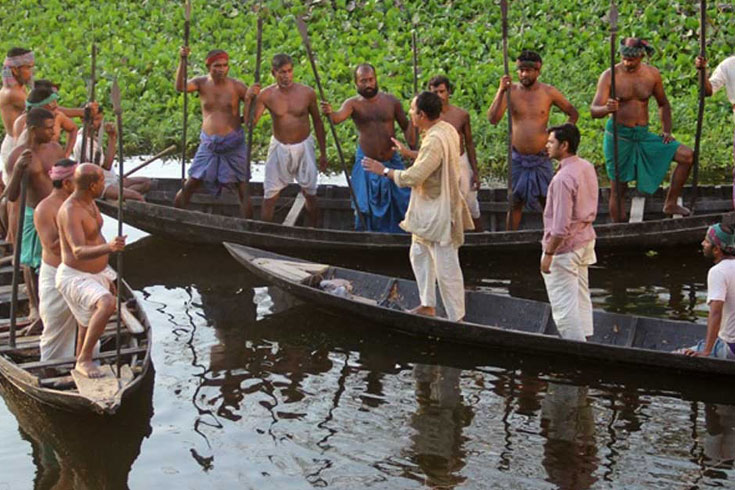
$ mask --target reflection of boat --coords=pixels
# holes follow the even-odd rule
[[[661,368],[672,368],[683,371],[728,374],[735,374],[735,362],[709,358],[691,358],[670,352],[676,349],[693,345],[705,336],[706,326],[679,321],[625,315],[595,311],[595,333],[590,342],[578,342],[558,338],[548,303],[472,291],[466,293],[466,322],[458,324],[439,317],[434,318],[410,314],[405,310],[419,303],[417,285],[412,281],[309,262],[238,245],[226,243],[226,247],[235,258],[256,275],[306,301],[383,324],[395,330],[426,337],[476,345],[496,345],[531,352],[542,352],[597,362],[620,363]],[[341,294],[331,294],[318,287],[323,280],[344,283]],[[440,303],[437,313],[444,314]]]
[[[156,179],[154,189],[146,196],[147,202],[126,201],[124,214],[126,222],[149,233],[187,242],[216,244],[225,241],[267,249],[299,252],[314,251],[331,252],[339,251],[378,252],[409,250],[411,235],[354,231],[354,218],[347,188],[334,186],[319,186],[318,195],[323,224],[317,228],[268,223],[240,218],[239,204],[233,192],[225,192],[219,198],[196,193],[188,210],[175,209],[172,204],[175,193],[180,187],[180,179]],[[645,222],[607,224],[607,189],[601,190],[596,249],[643,249],[698,243],[709,225],[720,220],[721,214],[732,210],[730,186],[700,187],[697,214],[686,218],[665,219],[661,212],[663,201],[662,189],[645,202]],[[539,250],[542,234],[540,214],[526,214],[524,218],[530,228],[515,232],[497,231],[497,223],[504,223],[507,204],[505,189],[484,189],[479,196],[481,209],[486,220],[485,229],[494,231],[483,233],[467,233],[463,252],[510,252]],[[282,221],[298,192],[297,186],[291,185],[282,192],[279,201],[282,208],[275,218]],[[260,206],[263,185],[253,183],[251,189],[254,207]],[[100,210],[113,217],[117,215],[116,204],[108,201],[99,201]]]

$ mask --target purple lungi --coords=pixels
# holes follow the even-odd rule
[[[243,128],[239,128],[224,136],[216,135],[207,135],[203,130],[200,135],[200,144],[188,173],[189,177],[204,181],[208,189],[219,193],[224,186],[249,180],[249,170],[246,159],[246,147]]]

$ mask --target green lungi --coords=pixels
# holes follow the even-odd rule
[[[681,143],[676,141],[664,143],[662,137],[648,131],[648,126],[627,127],[617,123],[618,141],[618,165],[620,181],[625,182],[636,181],[638,190],[650,194],[656,191],[666,175],[677,150]],[[604,139],[604,151],[607,174],[610,180],[615,180],[615,172],[613,142],[613,127],[612,118],[609,118],[606,127]]]
[[[42,258],[42,249],[41,242],[34,224],[34,209],[26,205],[24,215],[24,222],[22,238],[21,260],[20,261],[21,265],[28,266],[36,270],[40,267]]]

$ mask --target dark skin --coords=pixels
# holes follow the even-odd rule
[[[50,195],[40,202],[35,209],[34,216],[34,223],[37,230],[42,247],[42,259],[45,263],[54,267],[58,267],[61,262],[61,256],[59,234],[56,219],[59,210],[66,199],[70,196],[74,189],[72,178],[63,179],[61,188],[54,188]]]
[[[507,97],[506,92],[509,88],[511,92],[512,120],[512,144],[518,152],[524,155],[534,155],[544,151],[547,141],[547,127],[552,106],[556,106],[568,116],[567,122],[575,125],[579,116],[578,112],[559,90],[552,86],[537,81],[541,71],[541,64],[532,66],[518,62],[517,72],[520,83],[513,84],[510,76],[503,76],[493,101],[487,113],[487,117],[491,124],[496,125],[500,122],[507,108]],[[511,211],[507,214],[506,229],[517,230],[520,225],[524,202],[514,202]]]
[[[618,123],[628,127],[645,126],[649,121],[649,100],[653,97],[658,105],[664,143],[673,142],[671,107],[665,93],[661,76],[657,69],[642,62],[642,57],[636,58],[625,58],[615,66],[616,92],[616,99],[610,98],[611,75],[610,68],[603,72],[598,81],[597,90],[589,111],[593,118],[603,118],[615,112]],[[681,144],[673,158],[677,164],[671,179],[671,185],[666,198],[663,210],[665,214],[671,215],[675,214],[690,215],[690,210],[677,204],[677,200],[689,175],[693,161],[693,152],[691,148]],[[614,222],[626,221],[625,204],[625,196],[628,187],[627,183],[612,181],[609,205],[610,216]],[[621,206],[622,214],[618,216],[617,194],[622,200]]]
[[[704,70],[705,92],[705,96],[709,97],[713,95],[713,88],[708,76],[707,71],[707,59],[697,56],[695,60],[695,66],[697,70]]]
[[[14,122],[25,110],[25,102],[27,94],[27,87],[31,80],[33,75],[34,63],[17,67],[12,67],[11,70],[18,84],[11,87],[2,86],[0,89],[0,113],[6,134],[16,137],[19,136],[14,133]]]

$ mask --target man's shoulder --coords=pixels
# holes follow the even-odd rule
[[[469,112],[466,110],[456,105],[450,104],[449,106],[449,110],[451,114],[459,118],[464,118],[462,119],[469,117]]]
[[[34,212],[34,216],[37,216],[39,220],[44,220],[54,219],[64,201],[59,202],[59,198],[52,192],[51,194],[39,202],[35,208]]]

